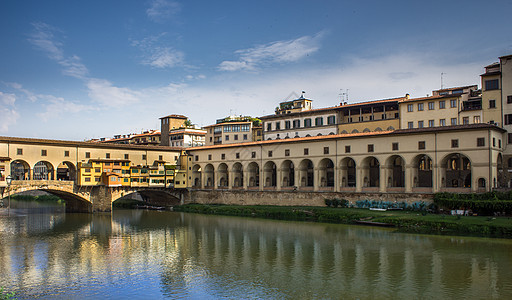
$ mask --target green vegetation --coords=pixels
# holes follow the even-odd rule
[[[0,300],[4,300],[15,299],[15,293],[13,292],[5,292],[3,287],[0,287]]]
[[[220,215],[224,215],[250,217],[283,220],[303,221],[346,224],[356,224],[361,221],[377,223],[383,223],[393,225],[400,232],[452,235],[466,235],[488,237],[512,238],[512,219],[506,217],[462,216],[457,216],[433,214],[426,211],[419,212],[406,210],[372,211],[367,209],[357,208],[307,207],[273,206],[252,206],[218,205],[189,204],[174,207],[175,211]]]
[[[43,195],[39,196],[25,195],[12,195],[10,199],[16,201],[33,202],[31,201],[40,202],[44,202],[48,203],[52,202],[60,204],[64,204],[64,200],[63,200],[57,196],[53,195]]]
[[[497,214],[510,215],[512,212],[512,192],[488,192],[490,193],[476,194],[464,194],[442,193],[438,193],[434,195],[434,203],[441,208],[451,210],[457,209],[466,210],[470,210],[474,213],[481,215],[492,215]]]

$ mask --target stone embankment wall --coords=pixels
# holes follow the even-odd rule
[[[406,202],[410,204],[415,202],[422,201],[429,203],[432,202],[433,194],[416,194],[394,193],[346,193],[324,192],[307,192],[259,191],[242,191],[214,190],[191,190],[189,196],[185,202],[186,203],[213,204],[242,205],[267,205],[290,206],[325,206],[324,199],[346,199],[352,204],[359,200],[365,200]]]

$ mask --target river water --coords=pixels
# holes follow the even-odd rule
[[[384,229],[359,226],[293,222],[140,210],[117,210],[110,214],[67,214],[60,212],[37,212],[19,209],[12,211],[9,217],[3,208],[0,217],[0,286],[9,291],[14,291],[19,299],[127,299],[191,298],[196,299],[240,298],[305,299],[317,298],[376,299],[512,299],[512,240],[403,234]]]

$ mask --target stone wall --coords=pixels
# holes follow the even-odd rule
[[[324,199],[345,199],[354,205],[357,200],[366,200],[406,202],[410,204],[419,201],[432,202],[433,194],[388,193],[347,193],[325,192],[299,192],[295,191],[291,192],[275,191],[256,191],[200,190],[192,190],[184,203],[217,204],[242,205],[268,205],[291,206],[325,206]]]

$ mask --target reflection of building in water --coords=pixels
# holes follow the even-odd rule
[[[512,276],[512,269],[509,258],[510,244],[486,240],[405,235],[379,229],[321,224],[312,224],[164,213],[138,212],[109,216],[94,216],[92,222],[79,223],[55,232],[48,230],[48,234],[21,238],[3,234],[0,246],[0,282],[16,280],[17,284],[26,287],[48,285],[45,290],[60,290],[71,282],[86,282],[92,278],[98,281],[125,280],[124,276],[135,274],[159,281],[162,290],[169,295],[179,289],[213,287],[209,292],[214,293],[217,284],[225,284],[223,290],[235,289],[243,286],[248,295],[258,295],[257,289],[271,292],[266,297],[278,295],[288,298],[328,298],[332,297],[389,298],[438,298],[455,295],[459,298],[489,298],[504,297],[512,292],[504,283]],[[0,228],[10,228],[12,219],[0,219]]]

